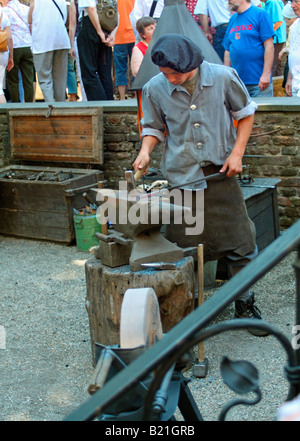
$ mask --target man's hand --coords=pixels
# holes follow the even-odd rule
[[[271,75],[269,74],[262,74],[262,77],[261,75],[259,83],[258,85],[261,91],[263,91],[270,85],[271,79]]]
[[[235,176],[237,174],[242,172],[242,161],[248,140],[251,134],[254,119],[254,115],[251,115],[238,121],[237,130],[237,134],[236,141],[231,153],[225,161],[222,168],[220,170],[220,174],[228,170],[226,176],[229,177]]]
[[[208,40],[212,45],[213,43],[213,37],[211,33],[209,32],[207,33],[205,33],[205,35]]]
[[[226,159],[226,160],[223,165],[224,166],[220,169],[220,173],[225,173],[227,169],[226,177],[232,177],[242,172],[242,157],[232,154]]]
[[[136,173],[138,170],[142,170],[145,166],[144,174],[146,174],[149,168],[150,158],[149,154],[148,154],[145,152],[140,152],[133,164],[133,168]]]
[[[105,45],[106,42],[106,37],[107,39],[106,35],[102,30],[102,28],[98,33],[99,36],[101,40]]]
[[[136,159],[133,164],[133,168],[135,172],[144,169],[144,173],[142,174],[146,174],[149,168],[150,158],[150,156],[154,148],[157,144],[159,140],[155,137],[150,135],[148,135],[144,137],[143,138],[141,149]]]
[[[9,58],[7,66],[7,71],[11,71],[13,69],[14,65],[14,63],[13,58]]]
[[[76,51],[73,45],[72,45],[70,49],[69,50],[69,54],[71,58],[75,59],[76,57]]]
[[[105,44],[110,47],[113,47],[115,42],[115,35],[113,34],[109,34],[111,35],[108,35],[104,41],[102,40],[104,44]]]
[[[292,77],[289,71],[288,77],[286,83],[285,89],[288,96],[292,96]]]

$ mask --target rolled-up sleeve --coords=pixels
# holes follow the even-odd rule
[[[231,79],[226,98],[227,98],[227,104],[231,112],[233,118],[238,121],[249,116],[254,114],[258,107],[256,103],[252,99],[249,94],[247,89],[244,84],[239,77],[235,69],[231,69],[232,74]]]
[[[141,122],[142,128],[141,136],[143,137],[148,135],[156,137],[159,141],[163,142],[165,138],[164,134],[165,130],[165,121],[158,102],[157,104],[154,98],[151,93],[151,82],[144,86],[142,94],[142,101],[143,117]]]

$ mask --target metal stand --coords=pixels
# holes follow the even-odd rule
[[[116,400],[104,409],[98,417],[99,421],[139,421],[151,419],[151,421],[176,421],[175,412],[178,407],[185,421],[204,421],[188,385],[189,381],[181,374],[182,366],[175,365],[167,372],[162,381],[160,387],[156,392],[151,404],[148,415],[145,415],[145,409],[144,405],[154,376],[151,374],[141,381],[125,395]],[[110,379],[145,351],[146,347],[139,347],[131,349],[122,349],[118,346],[104,346],[96,343],[96,352],[98,359],[92,382],[88,389],[91,395],[104,386],[105,382]]]

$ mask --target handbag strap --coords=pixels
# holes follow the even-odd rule
[[[153,3],[152,3],[149,15],[151,17],[153,17],[157,3],[158,0],[153,0]]]
[[[64,22],[64,17],[62,12],[55,0],[52,0],[53,2],[56,6],[60,13],[63,20]]]

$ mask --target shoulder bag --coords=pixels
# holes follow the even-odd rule
[[[108,32],[111,32],[118,24],[118,7],[117,0],[97,0],[97,4],[96,7],[100,23],[102,29]]]
[[[9,35],[7,31],[1,29],[1,24],[3,16],[3,12],[1,13],[0,24],[0,52],[6,52],[8,51],[8,47],[7,40]]]

